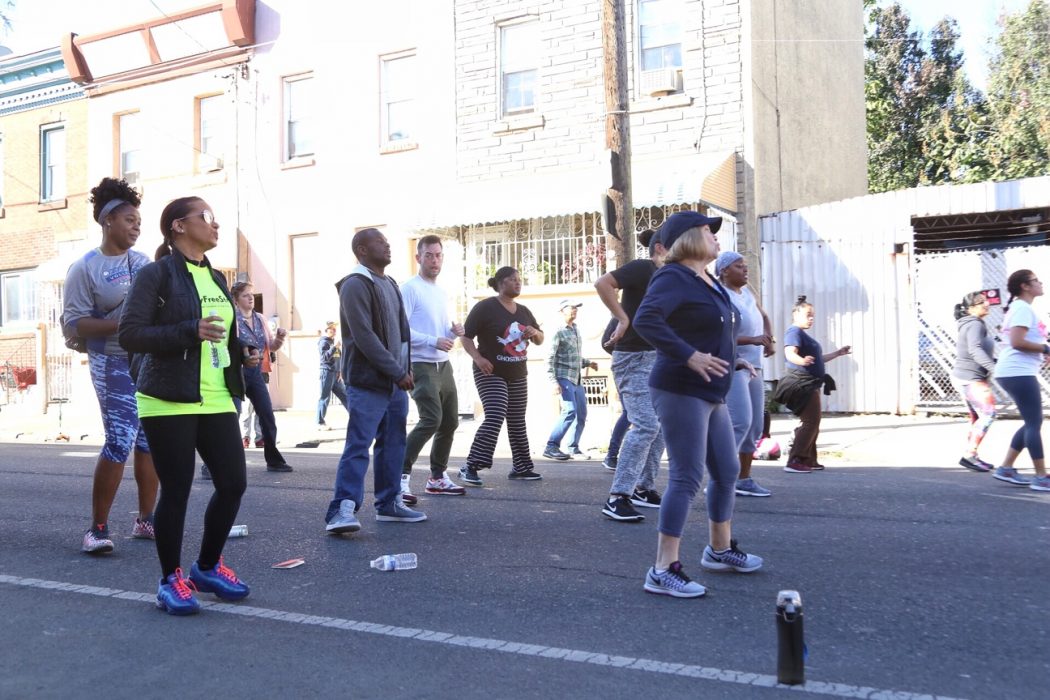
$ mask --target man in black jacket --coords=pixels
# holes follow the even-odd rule
[[[350,416],[345,446],[338,465],[334,496],[326,513],[327,532],[335,534],[349,533],[361,529],[355,514],[364,498],[364,479],[369,463],[369,448],[374,441],[374,482],[376,517],[377,521],[417,522],[427,519],[425,514],[406,507],[400,499],[400,479],[406,447],[407,392],[414,387],[410,354],[410,331],[400,292],[394,280],[383,273],[390,262],[390,244],[378,229],[368,228],[356,233],[352,241],[352,249],[360,264],[336,285],[340,298],[340,323],[343,343],[342,372],[347,388],[347,403]]]

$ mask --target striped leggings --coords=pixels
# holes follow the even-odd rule
[[[493,455],[502,425],[506,420],[508,437],[512,453],[512,468],[514,472],[523,472],[533,469],[526,426],[527,392],[527,378],[508,380],[495,375],[484,375],[475,365],[473,373],[476,387],[483,406],[484,418],[476,433],[467,458],[467,466],[477,470],[491,468]]]

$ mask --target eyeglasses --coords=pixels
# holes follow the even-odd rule
[[[1033,284],[1037,283],[1041,284],[1040,280],[1037,278],[1031,278],[1026,281],[1027,284]]]
[[[198,212],[176,219],[176,221],[180,221],[197,216],[201,216],[205,223],[210,226],[215,223],[215,217],[212,211],[207,209],[200,212]]]

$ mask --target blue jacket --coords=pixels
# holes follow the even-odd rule
[[[668,263],[655,273],[633,322],[636,330],[658,353],[649,383],[651,387],[674,393],[697,397],[712,403],[723,403],[730,387],[735,356],[738,319],[730,298],[724,288],[716,280],[714,289],[687,267],[678,263]],[[711,354],[728,362],[730,367],[726,375],[707,381],[700,375],[687,367],[688,358],[696,351]]]

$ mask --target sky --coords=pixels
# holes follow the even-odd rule
[[[111,27],[115,24],[126,24],[201,4],[194,0],[15,0],[14,10],[8,10],[14,27],[0,39],[0,43],[19,54],[59,45],[62,35],[71,31],[81,34],[91,34]],[[950,15],[958,21],[967,74],[973,84],[983,91],[987,78],[987,67],[990,54],[990,40],[997,31],[996,19],[1004,10],[1011,13],[1023,10],[1030,0],[899,0],[911,16],[913,27],[926,34],[943,16]],[[837,0],[843,2],[860,2],[860,0]],[[881,0],[882,5],[893,0]]]

